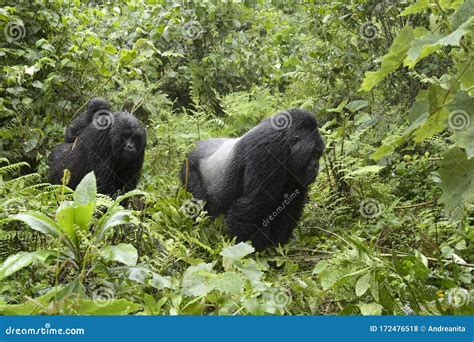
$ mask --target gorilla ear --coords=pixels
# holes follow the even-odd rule
[[[87,106],[87,112],[92,113],[94,113],[100,110],[110,110],[109,104],[108,103],[106,99],[99,97],[95,97],[90,100]]]

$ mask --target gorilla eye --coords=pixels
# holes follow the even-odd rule
[[[297,135],[292,138],[292,142],[297,142],[298,141],[300,137]]]

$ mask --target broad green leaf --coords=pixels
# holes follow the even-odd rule
[[[428,8],[429,1],[427,0],[417,0],[416,3],[413,4],[405,8],[400,14],[400,16],[406,16],[412,14],[418,13],[423,11],[427,8]]]
[[[233,260],[237,260],[241,259],[249,254],[251,254],[255,249],[250,245],[246,243],[242,242],[241,242],[236,245],[231,246],[224,249],[220,254],[222,256]]]
[[[440,187],[443,193],[439,201],[444,204],[446,213],[455,219],[460,218],[462,215],[465,204],[474,192],[474,177],[472,176],[474,173],[474,158],[467,160],[465,151],[464,151],[457,147],[448,151],[444,154],[443,159],[440,163],[439,173],[441,177]]]
[[[173,284],[171,280],[154,272],[147,268],[142,266],[134,266],[130,267],[126,266],[123,266],[110,269],[120,277],[124,276],[131,280],[142,284],[151,286],[158,289],[168,288],[172,288]]]
[[[74,201],[77,205],[86,204],[91,202],[95,202],[97,192],[96,181],[96,177],[92,171],[85,176],[77,186],[74,195]]]
[[[173,286],[171,280],[154,272],[152,272],[152,277],[150,281],[150,285],[157,289],[172,288]]]
[[[388,75],[399,67],[403,61],[409,48],[411,42],[416,36],[416,31],[409,26],[405,26],[393,42],[387,54],[383,58],[380,69],[374,72],[370,71],[365,73],[365,77],[359,91],[369,91],[378,84]]]
[[[95,202],[89,202],[91,203],[80,205],[78,205],[74,207],[74,218],[75,224],[79,226],[83,231],[87,231],[91,223],[93,217],[95,206]]]
[[[454,30],[467,21],[474,17],[474,0],[465,0],[452,17],[451,21],[452,23],[452,29]]]
[[[99,222],[99,226],[96,233],[96,239],[101,240],[104,236],[104,235],[109,229],[118,225],[127,224],[131,223],[135,221],[135,217],[133,216],[133,212],[130,210],[119,210],[111,215],[110,217],[104,216]]]
[[[458,73],[461,75],[460,78],[461,89],[468,92],[470,96],[474,96],[474,63],[472,63],[472,61],[467,60],[465,61],[460,61],[455,64],[455,67]]]
[[[32,252],[20,252],[16,254],[9,256],[0,266],[0,280],[5,278],[36,261],[44,262],[49,256],[58,254],[55,251],[43,250],[40,251]]]
[[[334,108],[326,109],[327,112],[332,112],[341,113],[346,105],[348,101],[346,100],[342,101],[338,106],[339,107]]]
[[[45,215],[40,213],[34,212],[30,212],[28,213],[24,213],[18,214],[11,216],[12,219],[19,220],[27,224],[30,228],[52,236],[56,238],[60,235],[59,233],[60,229],[58,225],[52,219]]]
[[[383,307],[380,304],[376,303],[361,303],[363,304],[358,304],[358,306],[362,314],[362,315],[366,316],[373,315],[381,315]]]
[[[329,265],[330,267],[330,263],[328,260],[322,259],[324,260],[319,261],[314,268],[312,273],[314,274],[318,274],[325,270]]]
[[[241,293],[243,289],[244,283],[242,276],[234,272],[226,272],[217,275],[216,277],[211,280],[211,282],[215,289],[223,292],[233,294],[237,294]]]
[[[368,103],[368,101],[362,100],[354,100],[356,101],[352,101],[345,106],[346,108],[352,112],[355,112],[365,107],[367,107]]]
[[[264,274],[262,271],[262,266],[252,259],[248,259],[244,260],[238,260],[234,262],[234,266],[251,282],[253,287],[255,288],[259,285],[261,285],[261,280]]]
[[[343,275],[344,274],[341,274],[337,271],[330,269],[326,269],[319,274],[319,279],[323,290],[326,291],[339,281]]]
[[[184,295],[195,296],[203,296],[207,294],[214,289],[214,287],[210,280],[211,277],[216,276],[212,270],[213,264],[211,263],[202,263],[196,266],[190,266],[184,273],[182,283],[182,291]]]
[[[71,202],[63,202],[57,211],[56,216],[56,220],[60,229],[65,233],[68,238],[76,244],[78,243],[78,239],[75,231],[74,224],[74,204]]]
[[[368,272],[359,277],[358,279],[355,286],[355,291],[356,295],[360,297],[361,296],[365,294],[369,288],[371,278],[371,274],[372,273]]]
[[[471,25],[471,21],[469,21],[460,26],[458,29],[443,37],[429,33],[421,37],[414,39],[411,43],[410,48],[407,53],[407,57],[403,61],[405,66],[407,66],[411,69],[422,59],[428,56],[444,46],[459,46],[460,39],[467,33],[470,31],[469,26]]]
[[[122,195],[117,197],[114,202],[115,203],[119,204],[120,203],[126,199],[127,199],[134,196],[147,196],[148,194],[149,193],[140,190],[134,189],[136,190],[132,190]]]
[[[135,266],[138,259],[138,255],[137,251],[133,245],[121,243],[115,246],[106,246],[100,250],[100,255],[107,261],[114,261],[119,262],[128,266]]]

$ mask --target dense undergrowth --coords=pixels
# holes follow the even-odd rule
[[[474,1],[460,1],[334,1],[329,4],[172,3],[163,1],[95,2],[37,0],[0,7],[0,25],[4,34],[0,39],[0,158],[0,314],[323,314],[473,314],[474,163],[473,58],[472,33]],[[316,113],[327,147],[318,179],[312,186],[302,219],[290,244],[256,254],[248,243],[235,244],[225,233],[223,219],[211,220],[179,183],[178,170],[195,141],[218,136],[239,136],[267,116],[289,107],[301,107]],[[131,111],[147,125],[148,143],[140,188],[115,200],[96,193],[94,175],[87,176],[75,192],[65,187],[47,184],[47,154],[63,137],[65,126],[80,112],[91,97],[99,95],[109,98],[114,108]],[[126,197],[129,203],[125,208],[119,204]]]

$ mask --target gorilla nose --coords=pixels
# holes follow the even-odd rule
[[[136,150],[135,146],[133,145],[135,144],[127,143],[124,148],[125,151],[130,152],[135,152]]]

